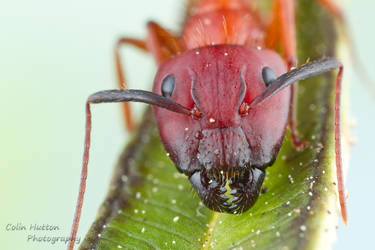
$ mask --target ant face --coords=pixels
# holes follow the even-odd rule
[[[153,91],[178,103],[192,110],[192,115],[188,116],[171,112],[162,108],[154,107],[157,122],[162,141],[177,169],[187,175],[191,183],[206,206],[217,211],[232,213],[239,213],[245,211],[253,205],[257,198],[265,175],[264,171],[275,159],[282,142],[287,122],[290,93],[288,88],[253,110],[248,110],[248,104],[268,86],[269,82],[286,71],[285,65],[281,58],[274,52],[265,49],[261,50],[254,49],[243,46],[217,45],[189,51],[167,61],[161,66],[156,76]]]

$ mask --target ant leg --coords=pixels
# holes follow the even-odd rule
[[[275,49],[280,45],[283,53],[283,55],[289,70],[296,67],[297,61],[296,51],[295,16],[294,0],[275,0],[273,5],[271,22],[267,30],[266,37],[266,45],[268,48]],[[291,141],[294,147],[300,150],[311,144],[309,141],[300,140],[297,128],[296,110],[297,102],[297,92],[298,84],[291,85],[291,92],[288,123],[291,134]]]
[[[315,0],[329,12],[331,13],[331,15],[338,19],[339,22],[343,24],[345,23],[345,19],[343,13],[341,9],[334,1],[330,0]]]
[[[147,45],[150,51],[153,55],[155,59],[157,64],[160,65],[160,63],[174,55],[179,54],[183,51],[183,49],[179,40],[177,37],[171,34],[157,23],[151,21],[147,23],[148,33]]]
[[[281,46],[282,52],[285,60],[287,64],[289,70],[297,65],[296,48],[295,19],[295,9],[293,0],[275,0],[273,4],[271,21],[267,29],[266,36],[266,47],[275,50],[279,46]]]
[[[348,23],[347,24],[346,19],[344,13],[337,3],[331,0],[315,0],[322,6],[337,20],[343,32],[343,37],[348,45],[350,57],[353,66],[358,75],[362,81],[360,81],[364,86],[364,87],[370,91],[372,96],[375,97],[375,87],[374,82],[369,73],[365,68],[362,63],[356,50],[356,46],[352,38]]]
[[[120,38],[117,43],[115,49],[115,56],[116,68],[118,79],[118,84],[121,89],[127,89],[126,79],[122,69],[122,62],[120,56],[120,49],[122,45],[129,44],[134,46],[144,51],[149,51],[154,57],[158,65],[163,61],[167,59],[172,55],[182,52],[182,48],[177,38],[171,34],[155,22],[149,22],[147,26],[148,31],[149,35],[145,43],[145,41],[129,38]],[[134,123],[131,117],[131,111],[129,103],[126,102],[122,103],[126,127],[130,132],[135,128]]]
[[[126,79],[124,73],[123,74],[122,62],[120,56],[120,49],[122,45],[130,44],[144,51],[147,51],[146,43],[143,41],[135,39],[123,37],[118,40],[116,45],[115,48],[115,56],[116,70],[118,82],[118,85],[120,89],[127,89]],[[125,102],[126,103],[122,103],[124,120],[125,120],[126,129],[129,131],[133,130],[135,126],[132,118],[131,111],[129,103]]]
[[[341,142],[341,132],[340,107],[341,85],[343,70],[342,64],[335,59],[331,58],[326,58],[321,60],[311,62],[290,71],[280,76],[269,85],[263,92],[253,99],[249,105],[249,108],[252,109],[261,104],[286,87],[296,83],[297,82],[304,79],[327,72],[334,69],[339,68],[339,71],[336,78],[335,91],[334,116],[335,148],[337,181],[338,187],[338,191],[342,217],[345,223],[347,222],[347,216],[344,192],[344,187],[342,171]]]

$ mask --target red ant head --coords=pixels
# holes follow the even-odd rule
[[[245,211],[256,201],[265,175],[264,169],[273,162],[280,148],[287,123],[290,94],[289,87],[262,104],[250,110],[250,102],[264,90],[268,84],[286,71],[285,63],[275,52],[265,49],[259,50],[243,46],[217,45],[188,51],[165,62],[160,68],[156,76],[153,91],[168,98],[193,111],[191,116],[175,113],[159,107],[154,107],[160,135],[166,150],[175,164],[178,170],[186,174],[203,202],[210,208],[214,210],[235,213]],[[223,193],[228,193],[234,196],[231,200]],[[231,190],[227,190],[228,184]]]

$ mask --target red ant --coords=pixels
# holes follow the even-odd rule
[[[81,213],[86,183],[89,155],[91,124],[91,116],[90,105],[96,103],[123,102],[126,126],[130,130],[134,127],[128,102],[140,102],[152,104],[160,136],[165,148],[178,170],[186,175],[200,198],[207,207],[216,211],[231,213],[241,213],[249,209],[256,201],[265,176],[265,169],[273,164],[281,147],[288,123],[291,130],[292,145],[300,149],[310,143],[298,140],[295,118],[295,82],[339,68],[336,80],[335,117],[335,136],[336,162],[339,197],[343,219],[346,223],[346,211],[342,177],[340,139],[340,96],[343,65],[335,59],[329,58],[311,62],[296,68],[296,44],[293,0],[275,0],[269,25],[265,29],[260,17],[245,0],[202,0],[193,2],[190,15],[180,37],[176,37],[154,22],[149,22],[147,26],[148,34],[146,41],[129,38],[123,38],[119,40],[115,51],[116,65],[120,90],[108,90],[95,93],[88,98],[86,108],[86,133],[80,189],[72,230],[71,238],[75,239]],[[129,44],[150,52],[154,56],[159,67],[154,83],[153,92],[127,89],[119,53],[120,45]],[[331,0],[317,0],[341,21],[341,13]],[[234,196],[230,201],[226,195],[227,187],[231,189],[230,194]],[[283,53],[282,57],[274,51],[279,45]],[[69,243],[68,250],[73,248],[74,240]]]

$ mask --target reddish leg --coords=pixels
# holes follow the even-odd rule
[[[147,45],[150,51],[153,55],[158,65],[162,62],[167,59],[173,55],[180,54],[183,50],[178,38],[171,34],[155,22],[149,22],[147,25],[148,30],[148,34]]]
[[[268,48],[275,49],[280,45],[289,70],[297,65],[296,47],[295,20],[294,16],[295,14],[294,1],[292,0],[275,0],[273,5],[271,22],[267,30],[266,39],[266,45]],[[289,113],[289,126],[291,134],[291,143],[299,150],[305,148],[305,146],[310,145],[310,142],[300,140],[298,134],[296,119],[297,94],[298,84],[291,85],[291,95]]]
[[[140,40],[129,38],[121,38],[119,39],[115,48],[115,54],[116,68],[118,79],[118,84],[121,89],[127,89],[126,79],[122,67],[122,62],[120,56],[120,50],[121,46],[127,44],[132,45],[141,49],[145,51],[150,51],[153,55],[158,65],[163,61],[167,59],[171,56],[183,52],[178,39],[156,23],[150,21],[147,26],[148,32],[148,37],[147,42]],[[126,103],[122,103],[126,128],[130,131],[134,129],[134,123],[131,117],[131,112],[130,108],[129,103],[125,102]]]
[[[271,22],[267,31],[266,42],[267,47],[274,49],[278,46],[277,41],[279,40],[289,70],[296,65],[296,42],[294,13],[294,4],[293,0],[275,0],[273,10]],[[337,77],[335,90],[336,94],[335,101],[335,142],[336,164],[336,169],[338,184],[338,190],[342,216],[345,223],[347,222],[347,216],[344,192],[344,185],[342,175],[341,145],[340,116],[340,103],[341,81],[343,71],[343,67],[341,65]],[[299,141],[298,134],[296,127],[296,104],[297,84],[292,84],[289,114],[289,125],[291,132],[291,140],[294,146],[298,149],[302,148],[310,143],[306,141]],[[341,13],[335,4],[333,4],[331,0],[318,0],[329,10],[337,15],[339,19],[343,20]],[[278,23],[281,27],[279,29]]]
[[[295,20],[294,15],[295,15],[294,4],[294,0],[275,0],[273,5],[271,21],[267,30],[266,37],[266,44],[267,48],[276,49],[280,44],[284,57],[289,69],[296,66],[297,61],[296,52]]]
[[[123,75],[121,60],[119,54],[119,49],[122,44],[131,44],[143,50],[149,50],[155,58],[158,64],[173,55],[181,52],[182,50],[177,38],[171,35],[164,29],[157,24],[152,22],[148,23],[149,38],[148,36],[147,44],[140,40],[128,38],[121,38],[118,42],[115,51],[116,67],[118,78],[119,87],[122,89],[126,89],[127,87],[124,74]],[[82,162],[81,179],[79,188],[79,192],[70,238],[71,240],[68,245],[68,250],[72,250],[74,246],[79,224],[82,208],[85,190],[86,188],[86,182],[88,169],[89,153],[90,144],[91,124],[91,119],[90,102],[87,102],[86,107],[86,133],[84,147],[83,164]],[[130,130],[134,124],[131,121],[130,108],[125,101],[124,106],[124,113],[126,126]]]
[[[331,0],[317,0],[323,7],[327,9],[331,14],[332,15],[336,18],[337,18],[340,23],[345,23],[345,19],[343,13],[340,8],[336,3]]]
[[[120,55],[120,49],[122,45],[126,45],[127,44],[132,45],[145,51],[147,51],[146,43],[143,41],[135,39],[122,37],[124,38],[119,39],[115,47],[115,56],[116,70],[118,82],[118,85],[120,89],[127,89],[126,79],[124,74],[123,72],[122,63]],[[121,104],[123,108],[123,114],[125,122],[125,125],[128,131],[132,131],[135,127],[132,117],[129,103],[126,102]]]
[[[348,45],[350,56],[351,61],[354,68],[361,80],[360,82],[364,85],[364,87],[370,91],[373,97],[375,97],[375,90],[374,81],[371,77],[369,73],[365,68],[362,63],[357,53],[355,44],[351,36],[351,33],[344,14],[340,7],[337,4],[337,3],[331,0],[316,0],[334,17],[336,18],[339,23],[341,27],[343,32],[343,36],[346,41]]]
[[[120,89],[127,89],[126,79],[123,70],[122,61],[120,55],[120,49],[122,45],[132,45],[144,51],[150,51],[155,58],[157,64],[159,64],[166,59],[173,55],[181,52],[181,47],[177,38],[167,32],[167,31],[157,24],[153,22],[149,22],[147,26],[149,35],[147,42],[141,40],[130,38],[123,37],[119,39],[116,45],[115,50],[115,57],[117,77],[118,81],[118,85]],[[135,127],[132,117],[131,113],[130,104],[126,102],[122,103],[123,107],[123,113],[126,127],[128,131],[132,131]]]

